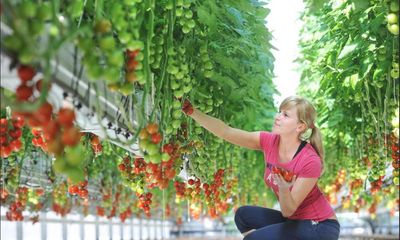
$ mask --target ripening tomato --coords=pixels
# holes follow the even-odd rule
[[[75,120],[75,113],[73,109],[61,108],[58,114],[58,121],[60,124],[61,125],[65,127],[69,127],[73,125],[73,121]]]
[[[146,128],[143,128],[139,133],[139,139],[142,140],[147,139],[149,135],[148,130],[147,132]]]
[[[92,135],[92,137],[90,141],[91,141],[91,145],[96,146],[100,144],[100,141],[98,136],[96,135]]]
[[[149,134],[152,134],[150,135],[157,133],[158,131],[158,124],[154,123],[149,123],[146,127],[147,130]]]
[[[42,91],[43,79],[39,79],[41,80],[37,81],[35,85],[37,90],[40,92]],[[49,82],[47,88],[47,90],[51,89],[51,82]]]

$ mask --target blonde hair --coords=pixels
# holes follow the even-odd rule
[[[315,126],[315,122],[317,117],[317,113],[316,110],[310,101],[303,97],[297,96],[291,96],[285,99],[284,99],[280,106],[279,105],[279,110],[295,107],[297,111],[297,116],[300,122],[305,123],[307,127],[305,131],[300,134],[301,135],[309,129],[312,131],[311,135],[309,139],[310,143],[313,147],[321,159],[322,165],[324,167],[324,152],[322,136],[320,130]]]

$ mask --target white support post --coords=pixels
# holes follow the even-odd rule
[[[84,239],[85,233],[85,231],[84,224],[85,226],[84,219],[83,215],[80,215],[80,239],[82,240],[86,240]]]
[[[99,219],[97,215],[96,214],[95,221],[95,234],[96,240],[98,240],[100,238],[99,235]]]
[[[67,229],[66,218],[64,215],[62,218],[62,238],[63,240],[67,240]]]
[[[41,239],[43,240],[47,240],[47,218],[46,220],[47,215],[45,211],[41,211],[40,216],[41,222],[40,220],[41,228]]]
[[[23,240],[23,234],[22,221],[17,221],[16,223],[17,239],[18,240]]]

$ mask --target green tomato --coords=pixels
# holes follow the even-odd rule
[[[64,173],[69,177],[74,184],[78,183],[79,182],[84,180],[84,175],[83,171],[79,168],[74,168],[68,167],[70,168],[65,169]]]
[[[397,0],[393,0],[390,4],[390,10],[393,12],[398,12],[399,10],[399,4]]]
[[[179,69],[175,66],[171,64],[172,65],[168,65],[167,70],[168,73],[174,75],[178,73]]]
[[[161,157],[163,162],[166,162],[170,160],[170,157],[168,153],[162,153]]]
[[[104,74],[104,78],[105,78],[108,84],[113,83],[118,83],[120,80],[120,70],[117,68],[109,68]]]
[[[109,54],[108,58],[108,62],[113,66],[117,67],[121,67],[124,63],[124,58],[123,54],[119,51],[113,51],[113,52]]]
[[[110,51],[115,49],[115,41],[113,37],[111,36],[107,36],[102,38],[99,40],[99,47],[104,51]]]
[[[29,25],[30,25],[30,33],[33,35],[39,35],[43,32],[44,28],[44,26],[43,22],[39,21],[31,21]]]
[[[175,90],[179,88],[180,86],[180,85],[176,80],[172,80],[171,83],[171,89]]]
[[[57,37],[59,34],[59,29],[57,25],[53,24],[52,23],[49,29],[49,34],[52,36]]]
[[[178,129],[180,127],[181,123],[181,121],[177,119],[176,119],[172,121],[172,126],[174,129]]]
[[[180,71],[175,74],[175,78],[179,80],[182,79],[183,79],[184,75],[185,74],[181,71]]]
[[[184,93],[183,90],[175,90],[174,92],[174,96],[177,98],[181,98],[182,97]]]
[[[390,73],[392,78],[397,79],[395,78],[399,78],[399,70],[397,69],[392,69]]]
[[[61,157],[57,157],[55,161],[53,163],[53,169],[56,173],[60,173],[64,171],[66,167],[66,163],[65,159]]]
[[[396,24],[398,20],[398,18],[396,14],[395,13],[391,13],[387,15],[387,20],[389,24]]]
[[[210,71],[208,70],[204,72],[204,76],[207,78],[211,78],[213,75],[213,71]]]
[[[176,109],[178,110],[174,110],[172,114],[173,118],[178,119],[182,116],[182,112],[181,109]]]
[[[135,89],[133,84],[129,82],[124,82],[126,83],[123,83],[119,90],[120,90],[120,91],[123,95],[127,96],[131,94],[133,94]]]
[[[71,166],[76,167],[80,165],[81,163],[85,158],[85,151],[82,145],[78,145],[74,147],[66,147],[65,152],[66,153],[65,156],[66,161],[70,167]]]
[[[21,49],[23,45],[22,40],[18,37],[15,35],[9,35],[11,36],[6,36],[4,40],[4,46],[8,49],[16,51]]]
[[[182,16],[184,11],[183,12],[183,8],[176,8],[176,12],[175,13],[177,17],[181,17]]]
[[[183,87],[183,92],[185,93],[189,93],[192,89],[192,85],[190,84],[186,85]]]
[[[75,18],[80,17],[83,13],[84,4],[83,0],[75,0],[68,4],[68,8],[67,10],[70,15],[71,18]]]
[[[398,175],[397,177],[394,177],[393,180],[394,185],[399,186],[400,183]]]
[[[388,30],[393,34],[397,36],[398,34],[399,36],[399,28],[398,24],[392,24],[388,26]]]
[[[162,159],[162,157],[160,153],[157,153],[153,155],[150,155],[150,159],[151,163],[156,164],[157,164],[161,163]]]
[[[193,16],[193,12],[192,11],[188,9],[188,10],[185,11],[185,16],[187,19],[191,19]]]
[[[43,21],[45,21],[50,20],[52,13],[51,7],[49,2],[43,2],[39,8],[38,6],[37,13],[37,18]]]
[[[182,32],[186,34],[190,32],[191,30],[191,28],[189,26],[185,25],[182,27]]]
[[[142,50],[144,47],[144,43],[141,41],[137,40],[133,40],[129,42],[128,47],[129,49],[134,50],[138,49]]]
[[[119,32],[118,37],[122,44],[127,44],[132,40],[132,36],[131,33],[125,31],[120,33]]]
[[[181,107],[181,102],[178,100],[174,99],[173,101],[173,105],[172,103],[174,109],[180,109]]]
[[[144,57],[144,54],[141,52],[139,52],[136,57],[135,60],[140,61],[138,62],[143,61]]]
[[[36,4],[31,1],[23,1],[19,7],[19,8],[23,17],[30,18],[34,17],[36,14]]]
[[[204,68],[208,70],[212,70],[213,68],[213,63],[212,65],[211,61],[207,61],[206,63],[205,61]]]
[[[149,155],[153,155],[159,152],[159,148],[158,145],[151,143],[149,143],[146,150]]]
[[[29,48],[26,48],[22,49],[22,50],[19,55],[19,59],[22,64],[28,64],[32,63],[35,57],[35,55]]]

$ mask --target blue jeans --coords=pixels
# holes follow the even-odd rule
[[[338,221],[330,219],[319,222],[315,222],[311,220],[291,220],[284,217],[281,212],[276,210],[254,206],[243,206],[238,208],[235,214],[235,222],[238,229],[242,234],[252,229],[256,230],[246,236],[243,240],[293,240],[297,239],[302,240],[337,240],[339,237],[340,229],[340,225]]]

